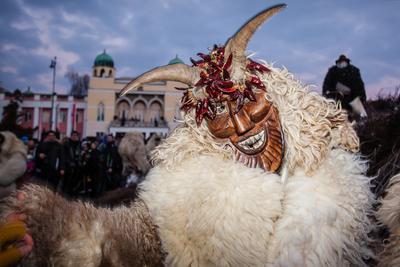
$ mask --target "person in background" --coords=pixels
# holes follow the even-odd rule
[[[48,131],[44,141],[42,144],[40,144],[37,150],[37,162],[40,167],[42,172],[41,177],[45,183],[52,186],[56,191],[61,179],[65,173],[65,169],[63,157],[63,150],[62,146],[57,139],[55,131]]]
[[[112,134],[106,136],[106,143],[102,153],[103,164],[105,181],[105,186],[101,182],[99,185],[99,195],[105,190],[111,190],[119,187],[121,178],[122,166],[122,161],[118,153],[118,149],[115,143]]]
[[[26,170],[22,178],[18,180],[18,186],[20,186],[25,183],[31,182],[34,178],[36,175],[36,164],[35,160],[36,156],[37,144],[35,139],[29,138],[27,142],[26,141],[27,151]]]
[[[76,195],[84,195],[86,191],[86,184],[87,176],[89,175],[89,171],[87,165],[89,157],[89,154],[90,142],[86,140],[82,140],[81,145],[81,151],[80,156],[81,160],[80,165],[80,174],[78,178],[77,183],[73,190],[74,191]]]
[[[336,64],[329,69],[324,80],[323,85],[323,89],[322,93],[325,97],[334,99],[340,102],[343,108],[347,110],[352,111],[350,103],[358,97],[364,103],[366,99],[366,95],[363,81],[361,77],[360,70],[356,67],[349,63],[351,60],[344,55],[340,55],[338,59],[336,60]]]
[[[33,156],[34,159],[36,155],[37,145],[37,139],[30,138],[27,143],[28,153],[28,154]]]
[[[89,197],[96,197],[100,193],[98,189],[99,187],[99,183],[100,183],[102,179],[101,178],[102,174],[101,169],[100,152],[97,148],[98,143],[95,141],[90,143],[90,147],[87,153],[86,154],[86,174],[87,172],[86,181],[86,186],[85,195]]]
[[[22,136],[21,139],[24,144],[27,145],[28,141],[29,141],[29,137],[27,136]]]
[[[81,147],[80,136],[77,131],[73,131],[70,137],[63,146],[64,160],[65,170],[65,175],[63,189],[64,192],[72,196],[77,195],[76,189],[79,182],[82,178],[82,173],[81,169],[82,151]]]

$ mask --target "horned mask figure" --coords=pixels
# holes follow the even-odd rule
[[[190,88],[176,88],[185,91],[183,96],[181,109],[185,112],[195,109],[196,121],[199,126],[204,118],[209,130],[216,139],[229,140],[231,145],[235,148],[235,158],[249,167],[259,167],[268,171],[277,171],[281,164],[283,153],[283,139],[277,110],[265,97],[265,86],[256,73],[264,73],[270,70],[266,67],[246,57],[246,48],[253,34],[262,23],[287,6],[280,4],[265,10],[250,19],[234,36],[230,38],[224,46],[214,46],[210,54],[197,53],[201,59],[197,61],[192,59],[193,66],[182,64],[169,65],[155,68],[141,75],[131,82],[122,90],[121,96],[145,83],[163,80],[169,80],[181,82],[187,84]]]
[[[20,202],[16,196],[8,198],[4,205],[0,204],[0,213],[21,212],[26,215],[28,226],[36,246],[26,261],[26,266],[217,266],[366,266],[364,259],[371,256],[367,242],[371,224],[368,217],[373,201],[369,178],[365,176],[365,163],[357,156],[358,139],[346,114],[336,103],[308,90],[285,69],[276,68],[266,62],[258,63],[246,57],[245,50],[252,35],[263,22],[283,9],[286,5],[276,5],[260,13],[251,19],[222,46],[214,46],[208,54],[199,53],[200,60],[192,60],[193,65],[177,64],[158,67],[137,77],[124,88],[121,94],[125,94],[145,83],[163,80],[177,81],[186,84],[180,107],[185,113],[184,122],[154,149],[151,156],[152,166],[143,182],[138,185],[138,194],[134,203],[112,209],[97,207],[87,203],[67,201],[45,188],[31,184],[20,191],[27,196]]]

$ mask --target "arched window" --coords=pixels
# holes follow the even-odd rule
[[[129,116],[130,110],[130,106],[128,102],[124,100],[122,101],[120,101],[117,106],[117,111],[116,116],[117,114],[120,119],[122,119],[123,117],[128,118]]]
[[[108,77],[112,77],[112,70],[109,70],[109,74]]]
[[[103,102],[101,102],[98,104],[97,113],[97,121],[104,121],[105,116],[104,112],[105,114],[105,107]]]
[[[146,110],[146,106],[144,102],[142,101],[137,101],[134,106],[133,109],[133,118],[136,120],[140,121],[144,121]]]
[[[93,72],[93,77],[97,77],[97,70],[95,68]]]
[[[158,101],[154,101],[150,106],[150,121],[155,122],[155,121],[159,122],[162,115],[162,109],[161,105]]]
[[[104,69],[101,69],[100,73],[100,77],[104,77],[105,71]]]

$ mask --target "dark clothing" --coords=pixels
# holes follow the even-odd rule
[[[95,197],[99,194],[98,186],[101,182],[102,178],[101,165],[100,156],[100,152],[96,149],[91,149],[85,153],[83,162],[84,166],[83,165],[84,171],[84,188],[86,196]]]
[[[65,175],[63,188],[64,192],[71,195],[75,195],[77,187],[82,178],[81,171],[82,164],[81,149],[81,145],[79,141],[68,140],[68,141],[63,147],[64,159],[65,171]]]
[[[37,168],[40,168],[41,172],[41,178],[47,183],[51,185],[56,189],[61,177],[60,176],[60,171],[65,169],[63,157],[63,150],[62,146],[59,142],[55,141],[46,141],[38,146],[36,155],[37,159]],[[39,155],[43,153],[45,155],[45,159],[41,159]]]
[[[101,187],[100,191],[107,190],[111,190],[119,187],[121,180],[122,164],[122,160],[118,152],[117,146],[113,144],[108,143],[105,147],[102,154],[105,178],[105,185],[100,185]]]
[[[361,102],[366,100],[366,95],[363,81],[362,80],[359,69],[353,65],[349,64],[347,67],[341,68],[334,66],[329,69],[327,74],[324,80],[322,92],[324,96],[328,98],[332,98],[342,103],[342,107],[346,109],[352,109],[348,104],[356,98],[356,97],[360,97]],[[351,89],[351,93],[347,95],[344,95],[337,91],[336,88],[338,82],[350,88]]]

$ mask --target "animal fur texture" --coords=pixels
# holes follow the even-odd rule
[[[132,132],[126,134],[122,139],[120,144],[118,150],[123,162],[124,173],[128,174],[135,170],[144,175],[148,172],[151,166],[148,160],[146,146],[144,142],[144,137],[142,133],[136,132]]]
[[[377,213],[378,220],[383,224],[387,226],[389,230],[390,234],[389,238],[384,241],[383,251],[380,253],[379,258],[380,261],[379,266],[385,267],[400,266],[400,214],[399,210],[400,204],[400,173],[391,178],[389,186],[386,192],[386,196],[381,200],[381,204],[382,204]]]
[[[167,253],[166,264],[173,266],[346,266],[353,264],[363,267],[363,258],[373,256],[367,248],[367,234],[372,227],[367,216],[374,201],[370,189],[370,179],[365,176],[366,166],[358,156],[352,153],[358,149],[358,139],[345,113],[333,102],[311,92],[292,77],[287,70],[267,66],[272,72],[261,77],[267,88],[266,97],[278,108],[285,138],[285,161],[279,176],[256,169],[250,169],[233,162],[231,148],[228,143],[216,143],[204,124],[197,128],[193,113],[185,116],[185,125],[177,129],[154,151],[153,158],[156,165],[142,185],[140,197],[147,203],[152,217],[159,230],[164,249]],[[170,214],[180,214],[171,218]]]
[[[12,190],[15,190],[15,181],[19,178],[25,173],[26,167],[27,148],[26,147],[21,140],[19,140],[12,132],[4,131],[0,133],[2,136],[2,142],[0,145],[0,199],[6,196],[12,192]]]
[[[57,266],[141,266],[154,266],[159,264],[165,252],[165,265],[170,266],[365,266],[364,259],[372,256],[367,247],[367,235],[372,226],[368,218],[374,200],[369,188],[371,180],[365,176],[366,165],[354,152],[358,147],[358,139],[346,115],[334,102],[311,92],[294,79],[287,70],[268,66],[272,71],[261,77],[267,88],[266,97],[278,108],[285,138],[285,153],[283,166],[278,174],[269,173],[259,169],[252,169],[234,161],[230,144],[217,142],[211,135],[204,122],[197,128],[193,113],[186,114],[185,123],[176,129],[153,153],[154,167],[140,187],[140,192],[136,204],[111,210],[101,208],[97,209],[88,204],[68,202],[40,187],[28,186],[24,190],[28,195],[24,210],[30,219],[29,223],[36,246],[34,253],[28,258],[31,262],[48,257],[47,263]],[[7,206],[8,211],[18,210],[14,197],[9,199]]]
[[[96,266],[161,266],[163,257],[159,239],[145,204],[140,199],[129,206],[121,206],[112,210],[105,208],[96,208],[88,203],[68,201],[57,194],[44,187],[31,184],[22,189],[26,197],[24,202],[20,203],[15,196],[10,197],[0,210],[3,218],[11,212],[22,212],[28,215],[27,224],[35,243],[35,247],[32,253],[22,262],[22,266],[83,266],[87,267]]]

